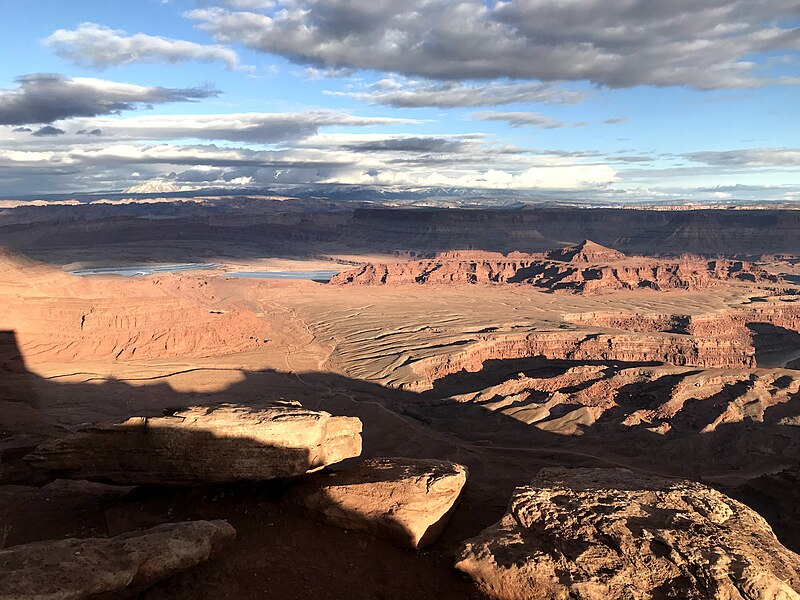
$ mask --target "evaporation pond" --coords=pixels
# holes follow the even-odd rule
[[[213,269],[220,267],[221,265],[214,263],[178,263],[176,264],[127,265],[123,266],[101,267],[80,269],[69,271],[70,274],[78,276],[92,276],[107,275],[130,276],[142,276],[160,273],[179,272],[192,270]]]

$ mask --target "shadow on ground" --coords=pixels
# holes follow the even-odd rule
[[[26,369],[13,332],[0,333],[0,450],[0,483],[42,485],[20,459],[39,441],[64,433],[86,421],[117,421],[135,415],[159,415],[179,407],[232,403],[254,407],[276,400],[298,400],[304,407],[361,418],[364,426],[364,457],[394,456],[449,459],[469,466],[471,477],[462,501],[440,541],[419,554],[399,550],[366,535],[316,525],[279,503],[284,483],[219,487],[143,488],[121,499],[75,505],[76,500],[46,501],[38,488],[30,488],[18,499],[0,499],[0,519],[12,525],[8,544],[69,535],[104,535],[169,521],[196,518],[228,518],[240,533],[233,549],[203,569],[178,578],[152,592],[172,598],[261,598],[279,588],[282,592],[271,597],[299,599],[323,597],[390,598],[402,594],[417,598],[480,598],[473,586],[450,569],[460,543],[496,521],[503,513],[514,488],[529,481],[544,465],[626,467],[636,471],[701,479],[708,473],[744,472],[763,463],[797,460],[800,443],[798,428],[780,424],[787,414],[800,414],[800,398],[767,410],[763,424],[750,421],[727,424],[705,434],[688,426],[673,435],[664,436],[620,424],[623,411],[652,405],[670,382],[624,390],[620,409],[574,436],[556,435],[471,403],[459,403],[449,398],[453,393],[480,389],[503,373],[525,372],[540,377],[559,375],[575,364],[568,361],[491,361],[482,372],[454,374],[431,391],[420,394],[321,372],[242,371],[242,380],[216,393],[177,392],[166,381],[134,386],[122,381],[67,383],[40,378]],[[777,534],[788,541],[798,524],[778,521]],[[608,364],[608,369],[620,369],[630,364]]]

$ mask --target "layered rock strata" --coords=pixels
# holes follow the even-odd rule
[[[466,344],[460,351],[423,358],[411,363],[411,367],[421,378],[418,388],[431,387],[436,380],[461,371],[479,372],[487,361],[542,357],[554,360],[587,361],[608,361],[638,363],[664,363],[678,366],[752,368],[756,366],[755,348],[746,340],[727,336],[703,338],[668,334],[639,335],[635,334],[602,334],[572,331],[537,332],[497,335]]]
[[[591,294],[622,290],[700,290],[714,287],[725,281],[742,281],[775,284],[782,283],[779,277],[749,263],[729,260],[709,260],[689,256],[678,259],[658,259],[646,257],[627,257],[619,252],[599,245],[587,240],[581,244],[542,254],[475,252],[449,252],[436,255],[432,258],[391,263],[370,263],[338,274],[329,282],[334,285],[437,284],[519,284],[532,286],[543,291]]]

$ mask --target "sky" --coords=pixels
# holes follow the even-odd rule
[[[531,197],[618,202],[800,202],[800,3],[795,0],[145,0],[0,0],[0,196],[116,191],[149,182],[164,189],[243,188],[332,183],[409,187],[483,188],[529,192]]]

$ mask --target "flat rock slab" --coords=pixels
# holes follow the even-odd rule
[[[457,503],[468,476],[467,467],[446,461],[397,458],[366,459],[352,468],[319,475],[291,489],[287,495],[288,501],[301,507],[316,520],[347,529],[366,531],[397,546],[415,549],[433,542],[438,538]]]
[[[691,481],[644,476],[622,469],[578,469],[544,468],[529,486],[518,487],[502,520],[466,543],[455,566],[475,579],[490,597],[506,600],[609,600],[616,597],[630,600],[670,598],[735,600],[800,599],[800,557],[780,544],[766,521],[751,509],[717,491]]]
[[[100,594],[113,594],[117,597],[132,596],[159,581],[206,561],[213,553],[234,540],[236,532],[225,520],[165,524],[143,531],[133,532],[110,538],[67,539],[18,545],[0,551],[0,597],[4,600],[77,600],[94,597]]]
[[[361,454],[361,422],[358,418],[333,416],[325,412],[307,410],[294,403],[275,403],[263,408],[228,405],[205,408],[195,407],[162,417],[134,417],[122,423],[94,425],[79,432],[40,446],[25,458],[34,465],[66,477],[128,485],[153,484],[231,483],[297,476]]]

